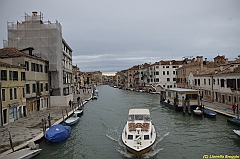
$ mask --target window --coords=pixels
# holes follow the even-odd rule
[[[26,84],[26,94],[30,94],[30,85],[28,84]]]
[[[39,72],[39,64],[36,64],[35,68],[36,66],[36,70],[34,71]]]
[[[165,75],[165,71],[163,71],[163,75]]]
[[[2,89],[1,96],[2,94],[2,100],[3,102],[6,101],[6,93],[5,95],[6,91],[5,89]]]
[[[133,140],[133,135],[128,135],[128,139],[130,140]]]
[[[43,72],[43,67],[40,63],[39,66],[39,72]]]
[[[166,68],[169,68],[169,66],[166,66]]]
[[[29,70],[29,62],[27,61],[25,61],[25,68],[28,72]]]
[[[17,88],[14,88],[14,99],[17,99]]]
[[[36,93],[36,84],[32,84],[32,92],[35,93]]]
[[[9,89],[9,94],[10,100],[13,100],[13,93],[12,95],[13,91],[12,93],[12,88]]]
[[[27,80],[26,79],[25,74],[25,72],[21,72],[21,81]]]
[[[156,82],[159,82],[159,78],[156,78]]]
[[[192,100],[191,99],[195,100],[198,99],[198,94],[186,94],[186,99]]]
[[[228,102],[231,102],[231,96],[228,96]]]
[[[224,79],[221,79],[221,87],[224,87]]]
[[[13,71],[9,71],[9,80],[11,80],[12,82],[13,78]]]
[[[6,81],[7,79],[7,71],[5,70],[1,70],[1,80]]]
[[[170,78],[167,78],[168,83],[170,80]]]
[[[35,63],[31,63],[31,71],[35,71]]]
[[[176,81],[176,78],[173,78],[173,81]]]
[[[22,97],[25,98],[25,88],[22,88]]]
[[[175,75],[175,71],[173,71],[173,75]]]
[[[45,73],[48,73],[48,66],[45,66]]]
[[[144,140],[149,140],[149,135],[144,135]]]
[[[210,81],[210,79],[208,79],[209,86],[211,84]]]
[[[169,71],[167,71],[167,75],[169,75]]]
[[[40,92],[43,92],[43,83],[41,83],[40,86]]]
[[[159,73],[160,72],[156,71],[156,75],[159,75]]]
[[[13,71],[13,81],[18,81],[18,71]]]
[[[206,79],[204,79],[204,83],[206,86]]]
[[[198,79],[198,84],[200,87],[200,79]]]

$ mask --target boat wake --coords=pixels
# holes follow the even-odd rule
[[[122,131],[119,127],[119,129],[108,129],[106,133],[106,136],[117,144],[115,146],[116,151],[117,151],[122,155],[127,158],[134,158],[135,156],[135,155],[127,151],[126,146],[122,143],[121,136]],[[161,144],[160,146],[161,141],[167,136],[169,135],[169,132],[166,132],[165,126],[164,128],[156,128],[155,126],[158,135],[157,136],[156,140],[152,147],[152,148],[149,152],[142,155],[141,158],[150,158],[154,156],[159,153],[163,148]]]

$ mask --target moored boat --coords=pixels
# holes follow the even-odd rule
[[[68,138],[71,132],[71,128],[70,126],[66,126],[59,124],[57,124],[52,126],[46,131],[45,138],[48,140],[52,142],[60,142]]]
[[[211,117],[216,117],[217,113],[215,111],[207,109],[204,109],[204,115]]]
[[[200,99],[198,98],[199,94],[199,90],[190,89],[180,88],[170,88],[163,91],[161,91],[160,96],[160,101],[161,101],[163,105],[168,106],[168,107],[177,111],[182,111],[185,103],[185,105],[186,107],[188,103],[191,108],[191,109],[196,108],[198,105],[199,107],[199,101]]]
[[[15,151],[11,153],[6,155],[6,156],[0,158],[3,159],[28,159],[32,158],[37,155],[43,150],[41,149],[39,149],[39,145],[37,143],[35,146],[34,142],[30,142],[28,145],[28,148],[21,149],[17,151]]]
[[[152,123],[149,110],[147,109],[131,109],[129,110],[128,119],[126,124],[124,127],[122,134],[122,141],[126,147],[128,151],[134,154],[139,158],[142,154],[146,153],[151,150],[151,148],[154,143],[156,139],[156,133],[154,125]]]
[[[72,125],[76,124],[79,120],[79,116],[78,118],[77,114],[73,114],[72,116],[65,120],[65,123],[68,125]]]
[[[236,125],[240,126],[240,119],[236,118],[228,118],[227,121]]]
[[[233,130],[235,134],[239,137],[240,137],[240,130]]]
[[[93,92],[92,99],[98,99],[98,90],[94,90]]]
[[[198,116],[202,116],[203,112],[198,106],[197,108],[193,110],[193,113]]]
[[[83,114],[83,109],[78,109],[74,111],[74,115],[75,113],[78,117],[79,116]]]

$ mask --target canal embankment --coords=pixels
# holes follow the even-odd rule
[[[50,114],[50,118],[52,125],[61,123],[63,121],[63,117],[65,120],[67,117],[72,115],[74,110],[70,107],[67,105],[63,106],[50,106],[50,107],[30,114],[26,117],[21,118],[5,126],[1,127],[0,128],[0,158],[3,156],[12,152],[12,149],[10,145],[9,138],[10,138],[9,134],[11,135],[11,139],[13,144],[13,148],[15,151],[25,147],[27,146],[29,142],[35,142],[44,137],[42,119],[46,119],[45,120],[47,124],[46,124],[48,127],[48,121],[47,119]],[[89,100],[91,99],[91,91],[85,91],[81,90],[80,94],[74,94],[73,96],[73,100],[76,104],[77,102],[77,98],[79,97],[83,100],[82,104],[84,104]]]

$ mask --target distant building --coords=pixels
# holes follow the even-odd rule
[[[44,22],[42,12],[38,16],[37,12],[32,12],[32,16],[25,14],[23,22],[15,24],[12,22],[8,22],[8,41],[4,43],[4,47],[14,47],[20,50],[30,47],[34,48],[33,54],[38,56],[44,59],[49,61],[49,66],[50,88],[51,100],[51,105],[67,105],[68,101],[73,98],[72,93],[72,84],[71,86],[72,78],[72,50],[62,36],[62,27],[58,21],[55,23],[49,22],[51,21]]]

